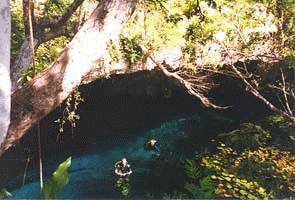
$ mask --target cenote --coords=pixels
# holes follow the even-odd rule
[[[129,178],[129,198],[146,198],[150,195],[155,198],[160,198],[165,194],[183,187],[185,174],[179,169],[182,165],[177,165],[173,162],[182,162],[182,158],[190,158],[209,149],[217,134],[231,130],[239,123],[253,117],[253,113],[233,108],[221,111],[211,110],[203,107],[198,101],[168,79],[164,79],[161,75],[155,76],[145,72],[132,75],[116,76],[109,79],[100,80],[80,88],[84,102],[80,103],[77,113],[80,117],[73,130],[67,123],[64,128],[64,132],[57,138],[59,126],[54,121],[64,112],[64,105],[54,111],[41,121],[43,164],[45,182],[49,179],[58,165],[71,156],[72,161],[69,171],[70,180],[57,197],[61,199],[100,198],[122,198],[121,190],[115,187],[118,178],[114,172],[114,163],[126,157],[134,173]],[[21,141],[17,146],[6,153],[1,159],[1,185],[6,187],[12,194],[11,199],[33,199],[40,198],[38,157],[36,139],[36,128],[33,128]],[[154,151],[148,151],[144,149],[144,143],[153,138],[159,142],[161,149],[161,155]],[[240,103],[242,103],[244,96],[240,96]],[[246,100],[251,103],[251,97]],[[237,95],[235,100],[239,101]]]
[[[158,199],[295,199],[295,60],[294,25],[295,13],[294,0],[282,1],[172,0],[0,0],[0,199]]]

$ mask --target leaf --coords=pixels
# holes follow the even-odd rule
[[[240,192],[239,190],[240,194],[245,195],[249,194],[244,190],[240,190]]]
[[[247,182],[249,183],[245,183],[244,185],[247,189],[251,189],[252,186],[251,183]]]
[[[71,163],[71,157],[68,158],[68,159],[59,165],[57,169],[53,174],[53,175],[49,181],[45,184],[41,191],[41,198],[44,199],[57,199],[58,192],[59,193],[62,189],[62,188],[68,184],[69,180],[68,168],[70,167]]]
[[[199,189],[196,185],[189,183],[187,183],[185,186],[185,188],[193,197],[197,199],[198,197],[199,199],[199,195],[200,191]]]
[[[249,194],[248,193],[247,198],[252,200],[252,199],[256,200],[259,199],[255,196],[251,194]]]
[[[222,175],[225,176],[229,176],[229,174],[224,172],[222,172]]]
[[[214,175],[211,176],[211,177],[213,180],[218,178]]]
[[[260,186],[258,190],[259,194],[264,194],[265,193],[265,189],[261,187]]]
[[[231,178],[230,177],[226,177],[224,178],[225,180],[230,182],[231,180]]]
[[[60,0],[50,0],[50,2],[54,4],[58,7],[59,7],[59,9],[62,4]]]
[[[6,188],[2,188],[0,191],[0,200],[4,199],[8,197],[11,197],[13,195],[9,192],[8,192]]]
[[[291,135],[289,137],[294,143],[295,141],[295,136]]]
[[[32,79],[32,77],[28,76],[26,76],[27,81],[33,80]]]
[[[188,177],[192,179],[196,179],[200,177],[201,176],[201,172],[199,167],[198,167],[196,162],[193,160],[186,159],[185,162],[185,171]]]

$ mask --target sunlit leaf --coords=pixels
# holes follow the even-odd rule
[[[9,191],[8,192],[6,188],[4,188],[0,190],[0,200],[4,199],[8,197],[11,197],[12,195]]]
[[[63,189],[63,187],[67,185],[69,181],[69,177],[68,170],[71,164],[71,157],[68,158],[68,159],[59,165],[57,169],[53,174],[53,175],[50,179],[44,186],[41,192],[41,198],[44,199],[57,199],[57,196],[59,192]]]

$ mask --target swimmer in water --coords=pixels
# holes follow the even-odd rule
[[[117,162],[116,161],[115,168],[115,172],[118,176],[123,177],[127,177],[132,174],[132,170],[126,158],[123,158],[123,159]]]
[[[156,141],[158,140],[152,139],[148,141],[145,145],[145,149],[147,150],[151,150],[157,152],[159,155],[161,152],[160,147],[158,142]]]

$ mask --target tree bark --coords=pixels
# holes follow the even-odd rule
[[[10,95],[11,82],[10,79],[10,46],[11,26],[11,22],[10,9],[9,0],[1,0],[0,3],[0,59],[0,113],[0,145],[6,136],[7,131],[10,121],[10,102],[11,104]]]
[[[21,77],[21,74],[20,74],[22,70],[28,68],[28,66],[30,66],[32,59],[32,51],[29,44],[29,39],[30,38],[26,37],[21,47],[17,57],[13,64],[12,64],[10,72],[11,78],[12,88],[11,86],[12,93],[17,89],[18,89],[19,84],[18,82]],[[39,41],[36,39],[34,39],[35,49],[39,45]]]
[[[101,71],[102,76],[105,71],[104,67],[98,64],[101,58],[108,54],[107,47],[109,41],[117,38],[125,21],[127,21],[132,14],[138,1],[132,0],[102,0],[98,6],[73,39],[67,46],[56,61],[46,70],[37,76],[23,87],[15,91],[12,95],[12,104],[11,123],[5,140],[0,149],[0,155],[14,143],[24,135],[28,129],[64,101],[74,88],[78,87],[86,76],[93,71]]]

